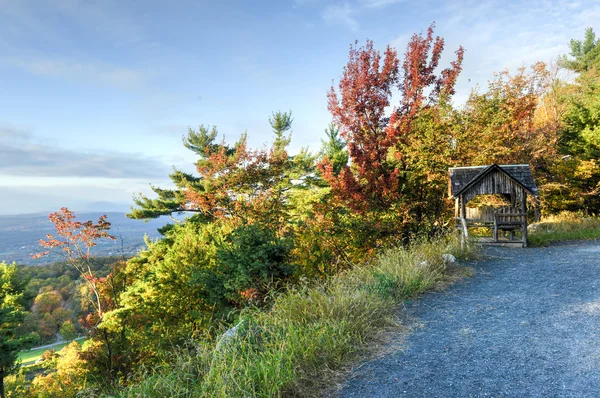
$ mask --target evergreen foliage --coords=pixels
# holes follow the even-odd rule
[[[592,28],[588,26],[585,31],[583,40],[571,39],[569,44],[571,52],[570,53],[571,58],[563,57],[562,64],[565,68],[578,72],[585,72],[600,67],[600,40],[598,40]]]
[[[326,139],[321,139],[321,148],[319,155],[322,160],[327,159],[331,162],[334,175],[338,176],[342,169],[348,165],[349,155],[346,149],[346,142],[340,137],[339,133],[340,129],[332,122],[325,130]]]

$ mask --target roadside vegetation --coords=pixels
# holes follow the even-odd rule
[[[556,215],[545,216],[539,223],[533,224],[530,227],[529,241],[532,246],[545,246],[555,242],[571,240],[587,240],[600,239],[600,218],[592,216],[586,216],[581,213],[563,212]]]
[[[144,373],[141,383],[119,393],[119,397],[239,397],[246,396],[269,397],[294,396],[314,396],[334,378],[336,373],[365,350],[368,346],[385,328],[397,325],[398,304],[404,300],[440,286],[452,279],[462,277],[468,270],[453,262],[451,255],[459,259],[473,258],[477,253],[474,245],[466,245],[462,248],[457,238],[443,237],[428,242],[416,243],[407,249],[399,248],[387,250],[370,264],[352,269],[316,284],[296,286],[278,297],[268,312],[250,308],[242,314],[236,334],[227,340],[190,342],[187,346],[164,358],[159,366]]]

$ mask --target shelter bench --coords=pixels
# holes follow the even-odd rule
[[[526,243],[527,241],[527,213],[495,213],[494,216],[493,233],[493,237],[494,241],[498,242],[498,235],[499,231],[508,231],[510,234],[510,240],[514,240],[514,232],[520,229],[523,234],[523,242]]]

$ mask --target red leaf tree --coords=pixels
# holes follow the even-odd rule
[[[40,246],[50,250],[33,255],[36,259],[52,253],[62,255],[69,264],[79,272],[89,291],[89,311],[80,318],[81,325],[89,331],[92,337],[98,336],[103,345],[89,349],[83,357],[93,365],[89,365],[102,373],[102,377],[107,376],[110,383],[115,383],[118,375],[126,375],[132,360],[124,360],[129,346],[122,327],[115,335],[99,327],[105,313],[119,306],[119,294],[123,291],[126,284],[125,276],[122,271],[125,265],[124,258],[109,265],[110,271],[106,277],[99,277],[96,271],[106,265],[92,258],[92,248],[96,246],[98,241],[102,239],[117,239],[109,233],[110,225],[105,214],[100,216],[97,222],[89,221],[81,222],[76,220],[75,214],[64,206],[60,211],[49,215],[49,219],[54,225],[56,235],[48,234],[46,239],[39,240]]]
[[[340,128],[342,137],[347,141],[352,165],[346,166],[336,177],[331,162],[325,158],[319,165],[324,177],[331,187],[335,195],[350,208],[362,214],[387,210],[402,199],[406,171],[402,164],[401,144],[408,139],[413,131],[413,123],[424,110],[436,107],[453,95],[457,77],[461,70],[464,51],[461,46],[456,52],[456,58],[447,69],[437,72],[444,45],[443,38],[433,36],[434,26],[432,23],[425,36],[418,34],[412,35],[402,65],[395,50],[388,46],[382,57],[369,40],[364,48],[351,46],[348,63],[345,67],[337,92],[333,86],[328,93],[328,107],[334,121]],[[391,110],[390,118],[385,115],[391,103],[393,90],[398,90],[401,96],[399,104]]]
[[[393,89],[399,82],[399,63],[396,51],[388,46],[384,54],[383,61],[379,52],[373,48],[373,42],[368,40],[366,46],[359,48],[351,45],[348,63],[339,84],[339,95],[332,86],[328,94],[328,108],[332,115],[335,123],[340,127],[340,134],[346,141],[353,168],[347,166],[342,169],[338,176],[334,175],[332,162],[327,158],[319,165],[324,177],[333,189],[334,193],[355,210],[361,212],[371,208],[384,207],[389,201],[397,198],[398,171],[385,160],[393,141],[388,138],[384,131],[386,124],[385,110],[390,104]]]
[[[106,220],[107,216],[102,214],[97,223],[90,221],[81,222],[75,220],[75,214],[64,206],[59,212],[50,213],[49,218],[54,225],[57,235],[48,234],[46,240],[42,239],[38,242],[43,247],[51,250],[33,255],[34,258],[40,258],[52,253],[60,254],[80,273],[93,295],[92,305],[98,318],[102,319],[103,309],[103,302],[99,284],[105,278],[98,278],[94,273],[92,265],[91,249],[96,246],[99,239],[108,239],[115,240],[116,238],[108,233],[111,224]]]

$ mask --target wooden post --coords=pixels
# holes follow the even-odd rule
[[[523,226],[522,235],[523,243],[523,247],[527,247],[528,246],[528,242],[527,221],[527,192],[524,190],[522,190],[522,210],[524,215],[523,218]]]
[[[498,215],[496,212],[494,215],[493,235],[493,240],[494,242],[498,242]]]
[[[454,225],[456,233],[460,236],[462,243],[462,228],[460,220],[460,211],[459,198],[457,197],[455,198],[454,199],[455,203],[455,207],[454,216],[455,214],[454,221]]]
[[[468,230],[466,218],[466,205],[464,201],[464,197],[462,194],[459,198],[460,202],[460,217],[462,228],[462,236],[461,243],[462,247],[464,247],[468,238]]]
[[[455,218],[458,218],[459,216],[460,209],[459,208],[459,198],[455,198]]]
[[[466,218],[466,204],[464,200],[464,196],[462,195],[460,196],[461,208],[461,220],[463,228],[464,237],[468,239],[468,232]]]

